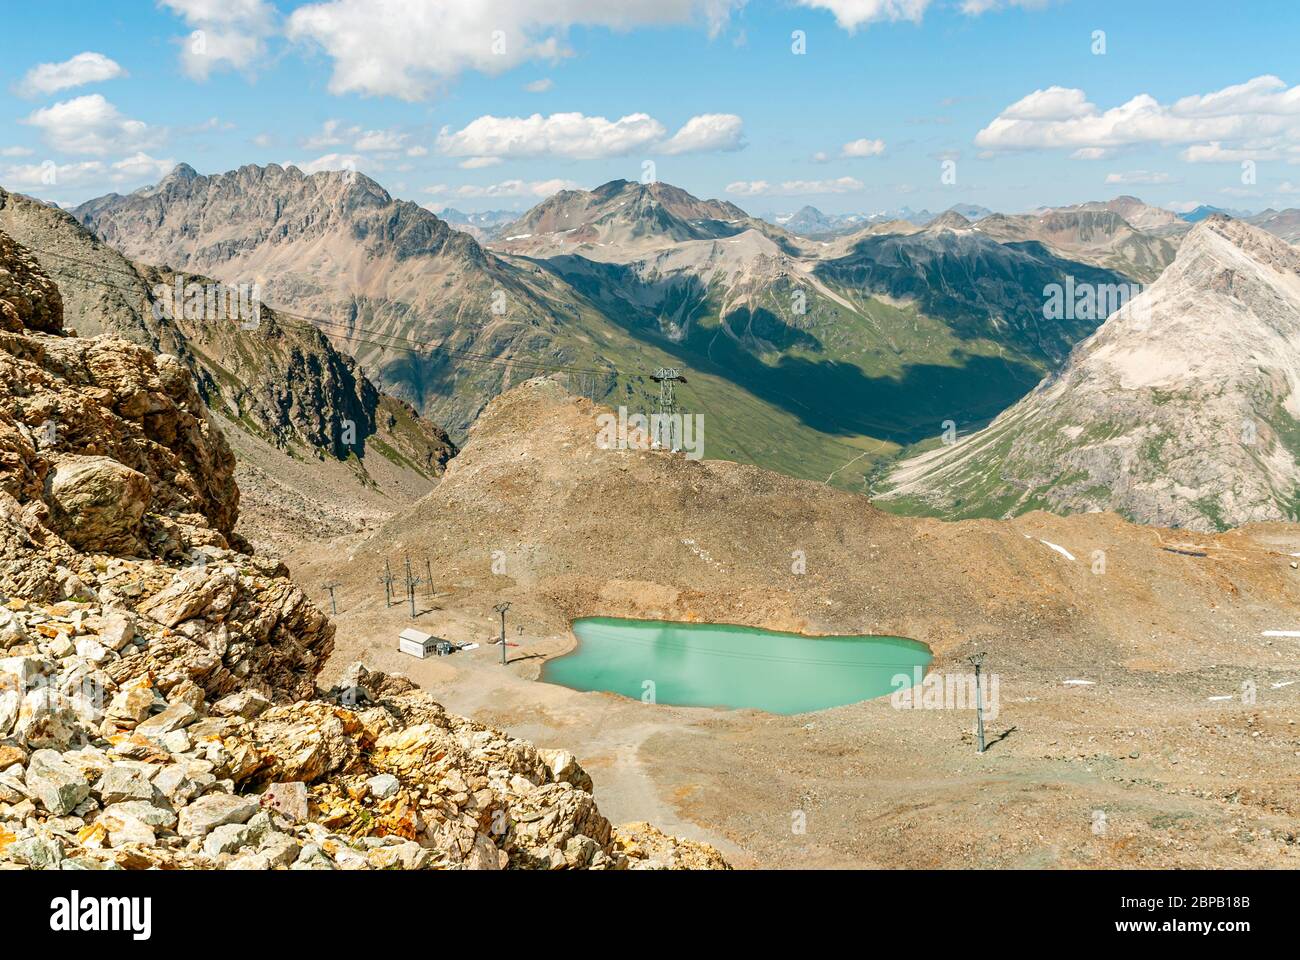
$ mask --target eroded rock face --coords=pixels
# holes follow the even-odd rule
[[[40,269],[34,258],[4,233],[0,231],[0,329],[17,332],[28,329],[55,334],[63,329],[63,301],[57,286]]]
[[[233,479],[236,462],[223,436],[210,423],[189,374],[174,359],[123,341],[56,336],[41,332],[40,325],[57,330],[57,325],[34,310],[29,298],[10,297],[8,314],[39,325],[0,334],[0,486],[36,521],[63,535],[75,549],[118,555],[156,554],[176,558],[203,544],[226,547],[238,515],[238,492]],[[41,289],[31,264],[26,287]],[[22,262],[0,254],[0,270]]]

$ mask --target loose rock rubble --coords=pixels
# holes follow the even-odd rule
[[[4,265],[21,253],[0,233],[0,297],[6,329],[0,335],[0,869],[121,869],[726,868],[713,848],[667,837],[644,823],[617,831],[595,806],[590,777],[567,751],[547,751],[446,711],[408,680],[352,666],[337,687],[319,691],[314,680],[333,647],[334,625],[298,590],[279,561],[248,554],[231,531],[238,513],[229,450],[207,420],[187,372],[124,341],[61,337],[58,294],[28,259],[12,270]],[[13,330],[14,320],[35,315],[46,332]]]

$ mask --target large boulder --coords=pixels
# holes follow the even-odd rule
[[[116,553],[129,552],[140,543],[141,523],[151,498],[151,484],[145,475],[110,458],[101,456],[63,455],[57,459],[46,479],[46,502],[50,506],[55,529],[72,545],[80,549]]]

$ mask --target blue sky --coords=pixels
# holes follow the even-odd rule
[[[1010,212],[1132,193],[1165,206],[1300,207],[1300,3],[1254,1],[1248,15],[1207,0],[567,0],[168,0],[112,4],[48,1],[8,6],[0,72],[0,185],[66,204],[151,183],[182,159],[207,174],[249,163],[295,163],[304,168],[358,167],[399,196],[439,209],[524,209],[557,188],[653,174],[702,196],[726,197],[755,213],[792,210],[806,203],[841,213],[971,202]]]

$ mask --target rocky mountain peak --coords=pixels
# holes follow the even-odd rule
[[[955,210],[948,210],[930,222],[927,226],[927,230],[933,231],[948,230],[969,230],[973,225],[970,220]]]

